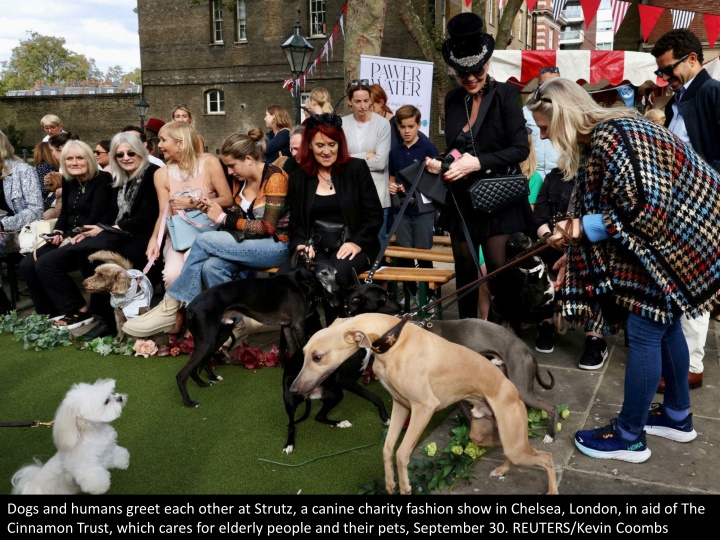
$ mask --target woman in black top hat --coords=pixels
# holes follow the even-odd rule
[[[482,247],[488,271],[493,271],[506,263],[505,244],[512,233],[532,228],[532,212],[526,199],[488,216],[474,211],[466,191],[477,179],[512,172],[529,156],[527,133],[518,90],[514,86],[493,80],[488,74],[489,62],[494,49],[494,38],[483,31],[483,19],[472,13],[462,13],[452,18],[448,24],[449,38],[443,43],[442,52],[446,64],[453,69],[459,86],[448,93],[445,100],[445,129],[447,149],[445,155],[456,149],[463,157],[454,161],[444,176],[450,191],[440,218],[440,226],[450,233],[455,263],[457,286],[459,288],[477,279],[478,271],[471,249],[463,232],[462,219],[466,223],[474,249]],[[477,317],[478,290],[476,289],[458,301],[459,317]],[[440,160],[427,158],[427,170],[433,174],[440,173],[441,164]]]

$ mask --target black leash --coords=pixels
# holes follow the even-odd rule
[[[457,296],[448,306],[453,304],[474,288],[494,277],[498,274],[548,248],[561,244],[574,244],[578,241],[572,237],[572,215],[567,215],[568,223],[568,229],[566,230],[556,226],[555,230],[561,233],[562,237],[555,240],[550,240],[550,233],[544,236],[528,248],[509,261],[503,266],[494,271],[489,273],[441,298],[427,304],[411,315],[417,316],[423,313],[429,313],[431,319],[434,315],[428,312],[439,304],[452,297]]]
[[[45,427],[52,427],[54,420],[49,422],[42,422],[38,420],[28,421],[6,422],[0,422],[0,427],[31,427],[33,428],[42,426]]]
[[[423,163],[419,169],[414,179],[410,188],[407,192],[402,205],[398,213],[394,218],[393,225],[386,238],[365,280],[366,283],[371,283],[374,275],[380,267],[385,252],[391,241],[400,222],[401,217],[403,216],[419,183],[421,177],[425,169],[425,164]]]

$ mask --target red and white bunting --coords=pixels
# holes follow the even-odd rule
[[[613,33],[616,34],[625,16],[630,5],[630,2],[625,1],[621,0],[611,0],[611,5],[613,25]]]
[[[671,9],[672,18],[673,22],[673,29],[686,29],[691,23],[695,16],[695,12],[679,10],[677,9]]]

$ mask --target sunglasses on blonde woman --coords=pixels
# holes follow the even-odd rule
[[[115,158],[117,159],[121,159],[125,157],[126,155],[130,158],[134,158],[137,154],[137,153],[133,151],[129,151],[125,153],[120,152],[115,154]]]

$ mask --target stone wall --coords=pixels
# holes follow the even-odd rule
[[[9,125],[14,125],[17,130],[23,132],[22,145],[31,149],[46,135],[40,124],[40,119],[47,114],[55,114],[62,119],[65,131],[76,131],[82,139],[93,147],[98,140],[110,138],[126,125],[137,125],[141,122],[133,105],[138,99],[138,94],[115,94],[117,95],[10,97],[0,97],[0,130],[4,130]]]

